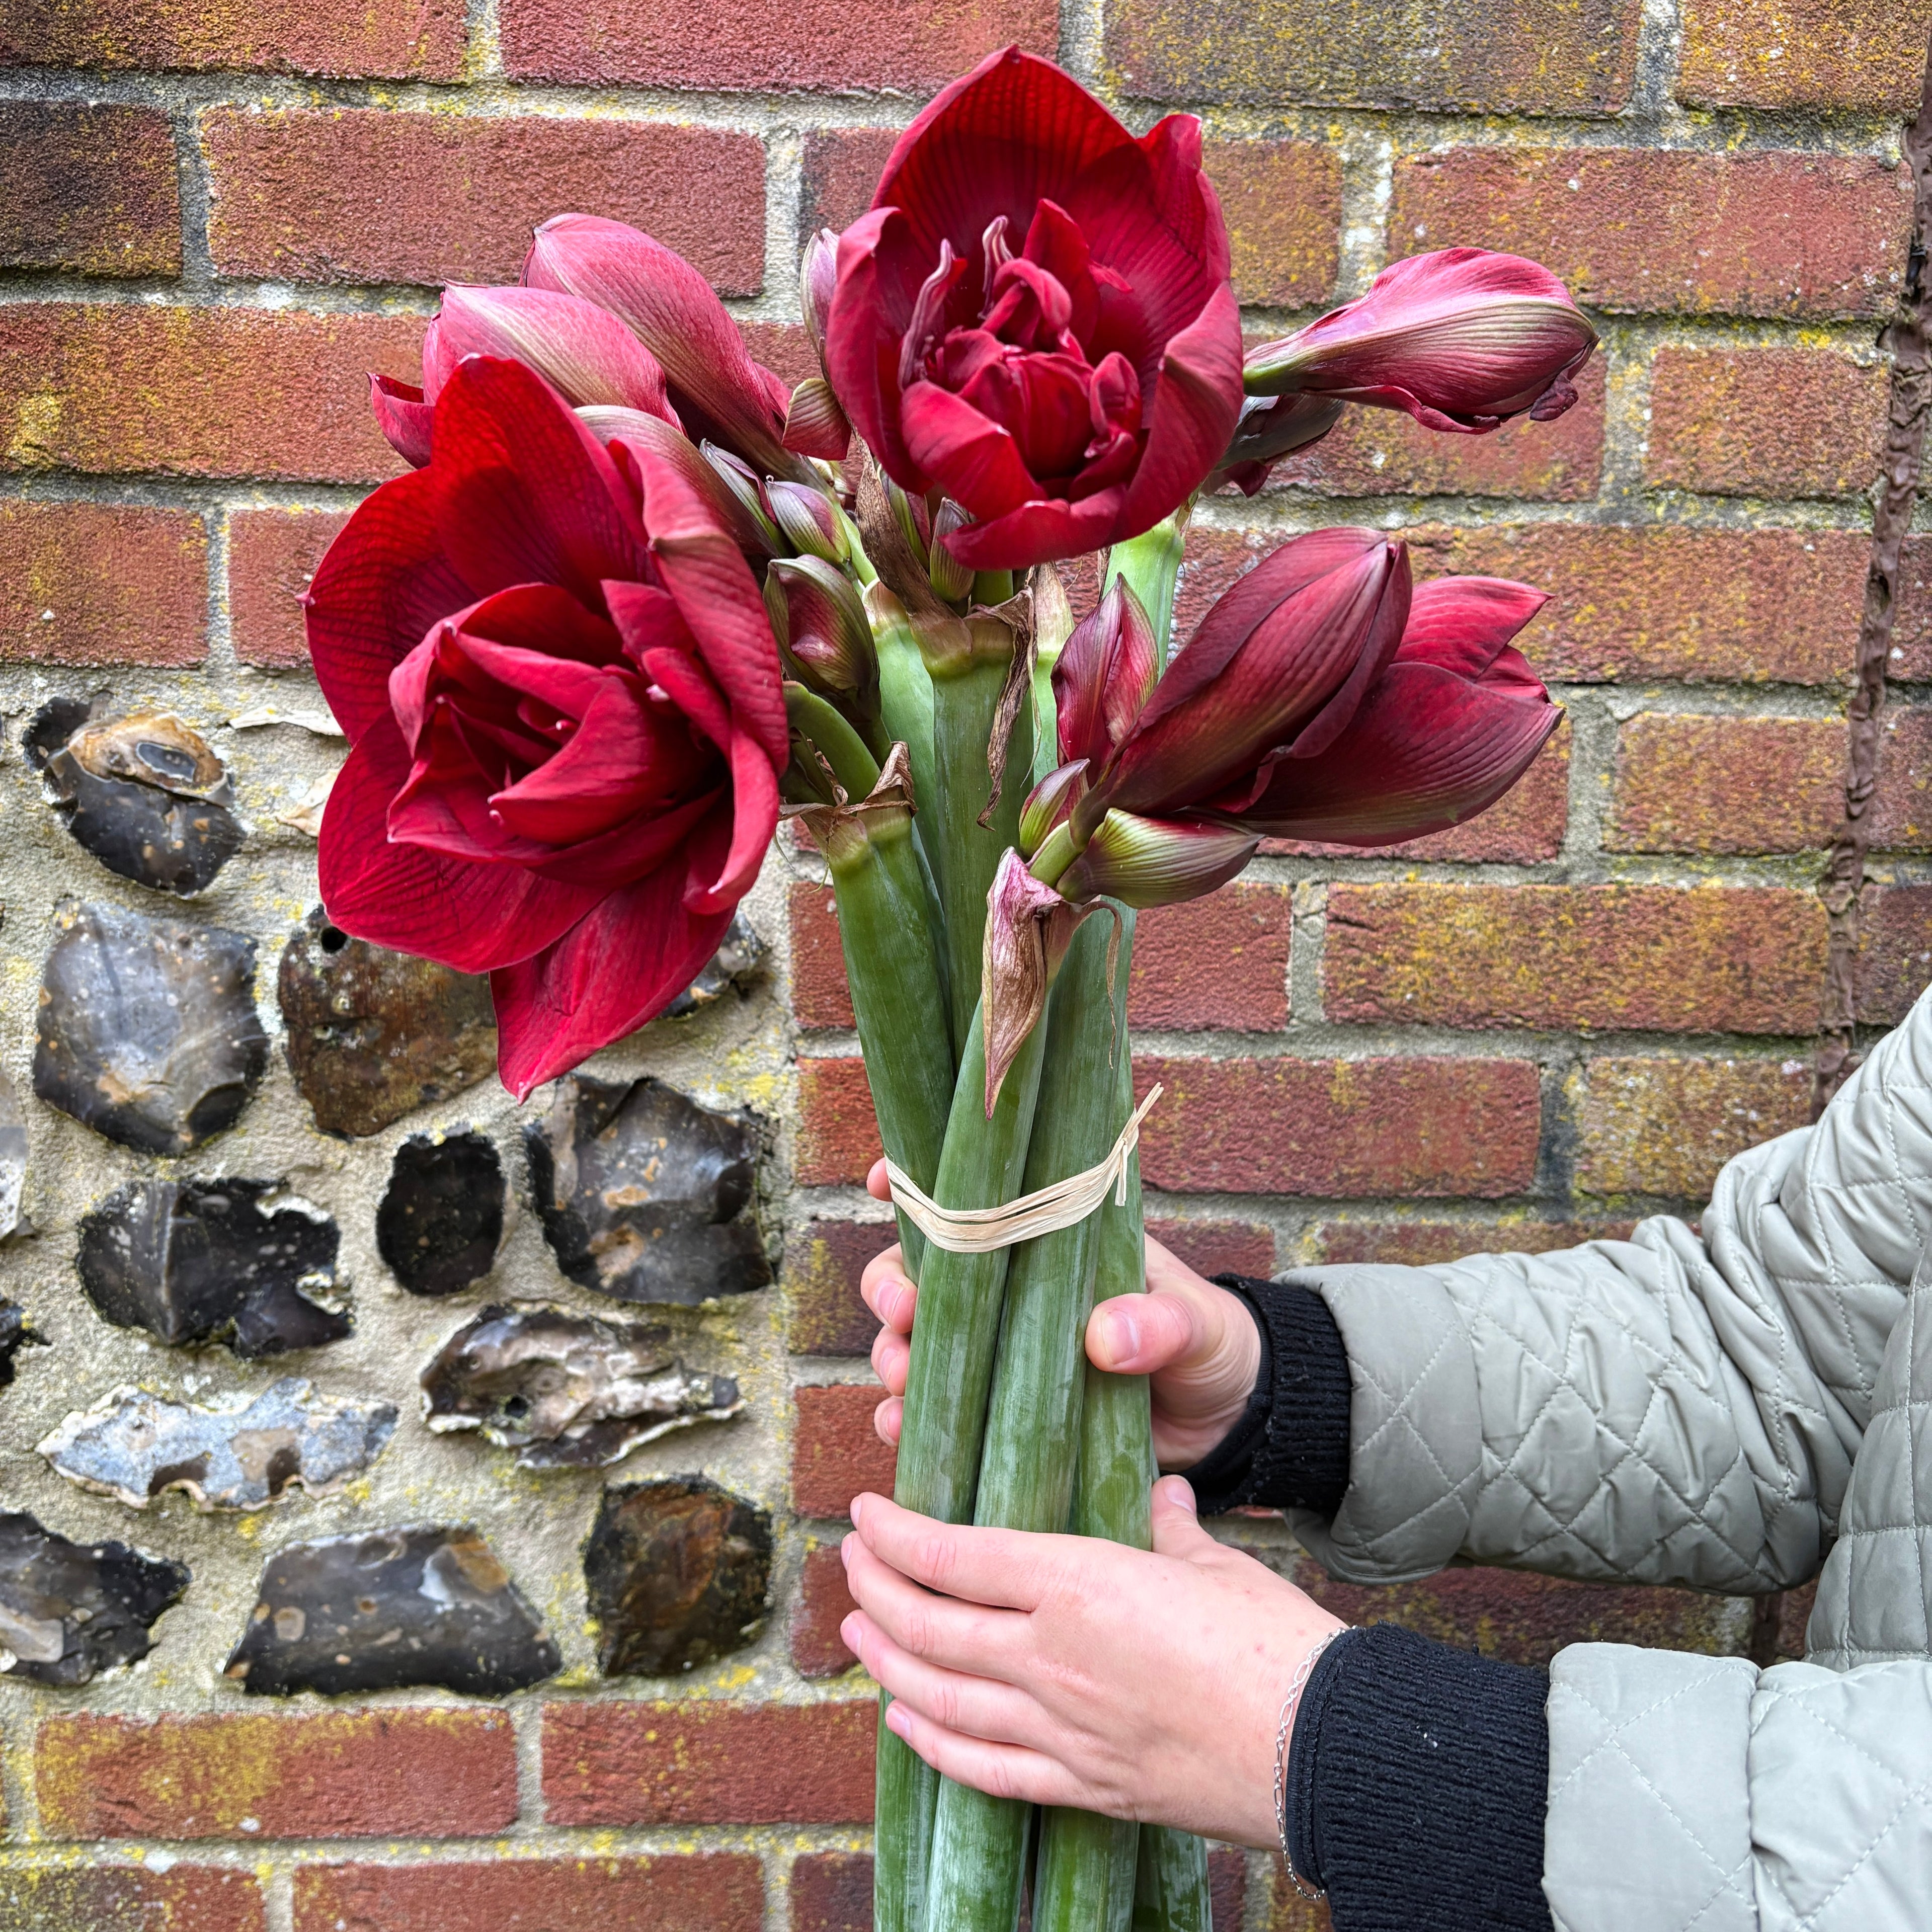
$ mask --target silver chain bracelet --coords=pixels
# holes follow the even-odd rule
[[[1325,1898],[1325,1891],[1310,1887],[1295,1870],[1290,1846],[1287,1805],[1287,1751],[1295,1711],[1316,1664],[1328,1646],[1348,1627],[1343,1626],[1328,1633],[1307,1652],[1298,1666],[1281,1711],[1276,1738],[1274,1791],[1276,1817],[1283,1859],[1289,1882],[1304,1898],[1316,1901]]]

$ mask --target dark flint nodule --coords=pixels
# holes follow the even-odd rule
[[[162,1612],[184,1594],[191,1574],[185,1565],[151,1558],[118,1541],[83,1546],[48,1531],[26,1513],[0,1513],[0,1648],[14,1657],[8,1675],[61,1688],[85,1684],[103,1671],[139,1660],[153,1648],[150,1628]]]
[[[294,1544],[268,1561],[248,1628],[225,1666],[250,1695],[288,1696],[305,1690],[328,1694],[435,1684],[470,1696],[495,1696],[524,1688],[556,1672],[561,1654],[488,1545],[472,1528],[423,1525]]]
[[[42,980],[33,1080],[34,1094],[111,1140],[145,1153],[169,1156],[188,1152],[234,1123],[258,1085],[267,1064],[268,1040],[253,1001],[254,942],[240,933],[182,920],[89,904],[62,908]]]
[[[202,738],[172,712],[147,711],[97,722],[78,700],[56,699],[36,714],[23,737],[23,750],[44,780],[48,801],[64,815],[70,836],[111,872],[154,889],[184,897],[206,889],[242,844],[243,829],[232,814],[229,776],[218,758]],[[70,726],[64,736],[56,737],[63,723]]]
[[[496,1065],[496,1034],[488,980],[355,940],[332,925],[318,906],[289,940],[279,962],[278,992],[291,1071],[321,1130],[346,1138],[371,1135],[421,1106],[448,1099],[485,1078]]]
[[[604,1676],[673,1675],[704,1665],[754,1642],[764,1626],[770,1585],[771,1525],[768,1513],[697,1474],[605,1490],[584,1556],[589,1610],[598,1627],[598,1663]]]
[[[13,1302],[0,1298],[0,1388],[11,1384],[16,1373],[14,1358],[23,1346],[47,1346],[44,1339],[32,1328],[26,1310]]]
[[[626,1085],[581,1077],[560,1082],[547,1121],[524,1130],[533,1192],[547,1237],[563,1274],[583,1286],[626,1301],[686,1305],[763,1288],[772,1279],[760,1232],[748,1210],[754,1187],[758,1135],[749,1120],[706,1110],[650,1076]]]
[[[275,1181],[230,1178],[205,1182],[152,1180],[128,1184],[82,1220],[77,1264],[83,1287],[100,1313],[118,1326],[145,1329],[170,1346],[222,1340],[238,1357],[253,1358],[332,1343],[352,1332],[348,1316],[310,1298],[333,1287],[339,1234],[333,1220],[281,1202],[286,1191]]]
[[[470,1132],[440,1137],[415,1136],[403,1142],[393,1156],[390,1181],[376,1216],[376,1237],[381,1257],[407,1292],[424,1297],[454,1294],[490,1271],[504,1226],[505,1182],[496,1149],[488,1137]]]
[[[21,1202],[27,1166],[28,1139],[24,1115],[11,1080],[0,1070],[0,1240],[16,1231],[22,1225]]]
[[[729,990],[748,991],[760,976],[766,948],[741,913],[735,911],[717,951],[688,988],[664,1008],[663,1017],[680,1018],[716,1002]]]
[[[500,1446],[518,1450],[519,1466],[532,1468],[603,1467],[670,1430],[704,1420],[729,1419],[743,1407],[735,1380],[688,1370],[672,1354],[666,1329],[581,1316],[556,1307],[491,1306],[452,1335],[422,1372],[425,1417],[430,1430],[440,1432],[475,1428]]]

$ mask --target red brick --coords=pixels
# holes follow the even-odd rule
[[[1130,1025],[1144,1029],[1275,1030],[1286,1025],[1288,1017],[1287,975],[1292,916],[1291,890],[1283,886],[1237,882],[1201,899],[1143,912],[1137,922],[1130,982],[1129,1016]]]
[[[348,512],[274,507],[236,511],[230,518],[228,554],[229,596],[231,628],[236,653],[244,662],[268,668],[296,668],[309,662],[301,600],[329,545],[348,520]]]
[[[1376,1195],[1499,1196],[1521,1191],[1534,1173],[1539,1126],[1538,1075],[1534,1065],[1525,1061],[1425,1058],[1348,1060],[1216,1060],[1149,1057],[1136,1060],[1136,1091],[1143,1096],[1156,1080],[1166,1089],[1142,1131],[1142,1172],[1150,1186],[1175,1192],[1276,1192],[1332,1197]]]
[[[752,356],[793,386],[821,371],[806,329],[800,323],[745,321],[738,325]]]
[[[1825,954],[1826,917],[1812,893],[1784,888],[1340,884],[1330,886],[1324,985],[1328,1018],[1476,1027],[1606,1028],[1781,1034],[1808,1033],[1815,1027]]]
[[[1332,1220],[1322,1222],[1314,1232],[1318,1256],[1324,1263],[1387,1263],[1421,1267],[1452,1262],[1475,1253],[1541,1253],[1573,1247],[1590,1240],[1627,1239],[1635,1223],[1628,1220],[1544,1222],[1514,1216],[1498,1221]]]
[[[201,518],[192,513],[156,508],[13,500],[0,503],[0,662],[86,665],[135,663],[181,667],[201,662],[206,652],[207,544]]]
[[[1809,1060],[1607,1058],[1592,1060],[1570,1084],[1577,1142],[1575,1186],[1595,1195],[1647,1194],[1700,1199],[1707,1197],[1720,1168],[1734,1155],[1809,1120],[1812,1083]]]
[[[210,248],[218,273],[314,281],[444,283],[512,280],[521,267],[534,224],[564,211],[624,218],[682,253],[724,293],[755,293],[764,278],[764,154],[757,136],[661,124],[536,116],[485,116],[364,110],[260,113],[216,109],[202,118],[211,181]]]
[[[758,1932],[764,1922],[763,1874],[755,1855],[734,1853],[636,1858],[536,1859],[522,1858],[412,1865],[312,1864],[298,1867],[294,1876],[294,1932],[460,1932],[484,1924],[507,1932],[606,1932],[620,1926],[649,1927],[651,1932]]]
[[[1896,681],[1924,681],[1932,677],[1932,538],[1910,537],[1904,544],[1894,614],[1894,633],[1888,665],[1888,676]],[[1868,554],[1868,538],[1857,538],[1862,554]]]
[[[856,128],[809,130],[804,140],[799,227],[801,236],[808,236],[823,228],[843,230],[866,212],[901,130],[895,128]]]
[[[1210,1848],[1208,1862],[1212,1932],[1242,1932],[1246,1907],[1246,1859],[1244,1853],[1232,1846],[1220,1846]]]
[[[783,1273],[788,1306],[788,1346],[792,1352],[814,1356],[863,1356],[868,1354],[880,1324],[860,1296],[860,1281],[864,1267],[874,1256],[897,1240],[897,1228],[892,1222],[812,1221],[787,1250]]]
[[[1232,250],[1232,280],[1236,296],[1244,303],[1288,308],[1324,304],[1332,297],[1338,272],[1341,200],[1340,160],[1336,149],[1319,142],[1284,140],[1248,141],[1215,140],[1204,144],[1204,163],[1227,218]]]
[[[85,1867],[47,1867],[10,1863],[0,1883],[0,1932],[262,1932],[266,1923],[262,1898],[254,1875],[232,1870],[177,1864],[163,1873],[137,1866],[110,1866],[97,1861]]]
[[[872,1816],[876,1703],[870,1699],[802,1706],[746,1706],[699,1700],[655,1703],[611,1702],[554,1703],[543,1715],[543,1784],[548,1822],[562,1826],[711,1824],[836,1824],[868,1822]]]
[[[507,1714],[497,1711],[372,1710],[289,1718],[262,1714],[164,1718],[151,1723],[111,1716],[63,1715],[44,1720],[34,1741],[34,1774],[42,1829],[50,1838],[256,1837],[260,1838],[474,1835],[502,1830],[516,1820],[518,1807],[514,1742]]]
[[[855,1608],[838,1547],[815,1547],[807,1551],[789,1630],[790,1652],[794,1667],[807,1678],[842,1676],[856,1661],[838,1632],[842,1622]]]
[[[1113,85],[1129,97],[1192,104],[1198,100],[1595,115],[1616,113],[1629,98],[1634,75],[1641,0],[1571,0],[1571,4],[1526,6],[1506,0],[1364,0],[1339,17],[1328,0],[1262,0],[1236,10],[1210,0],[1118,0],[1109,8],[1105,52]]]
[[[1058,47],[1058,14],[1051,0],[985,0],[970,8],[935,8],[914,0],[882,0],[856,30],[853,16],[821,0],[668,0],[662,7],[636,8],[610,0],[566,4],[566,0],[502,0],[501,34],[505,66],[514,77],[586,83],[618,82],[724,91],[902,91],[922,95],[934,92],[990,52],[1012,41],[1051,57]]]
[[[801,1516],[829,1520],[845,1518],[853,1496],[866,1492],[890,1495],[894,1481],[896,1451],[880,1438],[873,1425],[874,1413],[886,1393],[878,1382],[799,1386],[796,1390],[791,1482],[794,1508]]]
[[[790,1876],[790,1932],[873,1932],[873,1861],[868,1853],[834,1852],[802,1855],[794,1862]]]
[[[1389,224],[1393,254],[1472,244],[1530,256],[1562,277],[1580,302],[1609,310],[1793,316],[1871,316],[1889,312],[1903,270],[1911,218],[1910,188],[1896,166],[1875,158],[1804,152],[1706,153],[1603,148],[1528,148],[1485,146],[1448,148],[1399,164]]]
[[[1828,498],[1856,495],[1874,477],[1886,406],[1886,376],[1881,368],[1862,366],[1834,350],[1790,348],[1702,350],[1660,348],[1653,365],[1647,476],[1654,483],[1720,495]]]
[[[1579,403],[1554,422],[1534,422],[1525,416],[1485,436],[1445,434],[1424,428],[1400,411],[1372,407],[1350,408],[1324,440],[1280,464],[1268,488],[1300,487],[1326,495],[1460,494],[1544,501],[1585,501],[1595,497],[1600,478],[1604,427],[1603,359],[1599,355],[1576,374]]]
[[[1868,886],[1862,899],[1858,954],[1856,963],[1856,997],[1858,1017],[1867,1024],[1892,1024],[1902,1020],[1932,979],[1932,886]]]
[[[1276,1267],[1274,1231],[1263,1223],[1221,1220],[1179,1220],[1153,1217],[1146,1221],[1146,1232],[1186,1264],[1205,1276],[1228,1272],[1265,1277],[1272,1275]]]
[[[1678,99],[1698,106],[1866,110],[1908,116],[1918,105],[1932,10],[1921,0],[1686,0],[1676,90]]]
[[[1894,705],[1888,707],[1882,716],[1877,790],[1870,807],[1870,838],[1874,847],[1886,850],[1921,852],[1932,844],[1932,712]]]
[[[0,104],[0,164],[5,167],[10,192],[0,208],[0,266],[63,269],[106,276],[178,275],[182,265],[181,226],[172,130],[165,116],[144,109],[14,101]]]
[[[806,1029],[852,1029],[855,1018],[845,973],[834,895],[830,886],[796,880],[789,888],[788,904],[790,938],[793,1012],[798,1025]]]
[[[414,378],[419,374],[422,320],[400,316],[269,313],[236,308],[20,304],[0,311],[0,466],[20,470],[61,466],[90,472],[376,482],[404,467],[376,430],[368,405],[370,370]]]
[[[1612,819],[1603,841],[1607,850],[1645,852],[1778,853],[1822,848],[1831,841],[1842,811],[1846,734],[1842,724],[1830,720],[1646,714],[1626,722],[1619,731]]]
[[[798,1060],[800,1126],[794,1180],[800,1186],[862,1183],[872,1164],[881,1156],[882,1149],[862,1061],[856,1057],[820,1059],[802,1058]]]
[[[12,0],[0,16],[0,65],[37,64],[107,69],[268,70],[353,77],[455,80],[460,72],[467,40],[463,0],[371,0],[358,7],[328,8],[303,0],[262,0],[246,8],[213,7],[191,0]]]

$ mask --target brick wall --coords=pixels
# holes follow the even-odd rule
[[[1431,436],[1394,415],[1358,413],[1252,503],[1217,500],[1198,519],[1180,593],[1190,618],[1282,533],[1349,520],[1405,532],[1420,568],[1520,575],[1552,592],[1524,643],[1570,719],[1516,794],[1479,824],[1372,859],[1283,847],[1211,901],[1146,918],[1132,997],[1143,1078],[1167,1084],[1145,1142],[1155,1230],[1202,1267],[1444,1257],[1482,1246],[1550,1247],[1699,1203],[1728,1154],[1805,1119],[1827,927],[1813,886],[1842,795],[1844,724],[1886,379],[1873,340],[1900,280],[1909,213],[1897,121],[1916,101],[1930,0],[1064,0],[836,9],[821,0],[380,0],[346,9],[310,0],[4,0],[0,20],[0,694],[8,725],[62,690],[171,704],[206,729],[248,706],[313,707],[295,597],[347,509],[396,465],[367,416],[365,371],[410,375],[440,280],[507,278],[532,221],[568,207],[639,221],[698,262],[778,368],[802,374],[793,266],[801,232],[856,213],[896,128],[943,80],[1006,39],[1058,55],[1139,124],[1176,106],[1204,115],[1251,331],[1279,333],[1410,251],[1467,242],[1535,254],[1569,280],[1604,338],[1570,415],[1480,440]],[[253,1384],[230,1364],[129,1354],[72,1287],[74,1221],[130,1163],[30,1101],[34,1237],[0,1253],[0,1276],[52,1341],[0,1396],[0,1496],[78,1540],[117,1535],[190,1562],[197,1580],[140,1671],[65,1693],[0,1678],[0,1928],[410,1932],[478,1923],[825,1931],[867,1923],[870,1713],[838,1643],[838,1522],[854,1488],[890,1479],[871,1430],[856,1271],[882,1234],[856,1186],[874,1144],[826,892],[787,848],[752,905],[778,970],[752,1018],[666,1023],[609,1057],[761,1111],[777,1124],[765,1209],[785,1256],[781,1288],[682,1331],[752,1398],[741,1423],[640,1452],[619,1474],[704,1466],[777,1512],[778,1595],[754,1646],[682,1682],[596,1678],[577,1567],[598,1479],[530,1481],[413,1420],[373,1486],[237,1523],[80,1496],[31,1454],[40,1432],[120,1378]],[[563,1676],[495,1707],[425,1694],[247,1708],[220,1675],[265,1551],[290,1539],[440,1513],[478,1521],[566,1644]],[[1932,910],[1932,538],[1920,538],[1896,646],[1862,980],[1864,1020],[1894,1022],[1924,982]],[[1474,1572],[1388,1594],[1328,1589],[1336,1606],[1531,1660],[1578,1636],[1737,1648],[1745,1608],[1670,1592],[1585,1589]],[[348,1148],[315,1135],[279,1066],[252,1116],[197,1169],[292,1175],[343,1219],[367,1339],[302,1371],[410,1396],[416,1360],[452,1322],[398,1305],[362,1222],[389,1144]],[[293,732],[223,739],[255,834],[210,909],[274,949],[314,900],[313,846],[277,820],[329,754]],[[67,844],[9,758],[0,1058],[22,1086],[55,897],[130,897]],[[1217,1925],[1298,1926],[1262,1858],[1220,1858]],[[525,1217],[490,1290],[571,1299]],[[482,1088],[430,1124],[468,1113],[508,1138],[514,1110]],[[1280,1526],[1244,1520],[1228,1532],[1293,1568]]]

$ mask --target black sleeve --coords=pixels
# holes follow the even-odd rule
[[[1548,1775],[1546,1672],[1486,1659],[1386,1623],[1349,1630],[1335,1639],[1316,1661],[1295,1717],[1287,1781],[1289,1846],[1296,1871],[1306,1883],[1327,1889],[1334,1932],[1552,1932],[1552,1920],[1541,1887]]]
[[[1203,1514],[1218,1514],[1243,1504],[1310,1509],[1331,1517],[1339,1508],[1348,1483],[1350,1380],[1346,1353],[1338,1328],[1321,1297],[1307,1288],[1228,1274],[1214,1279],[1247,1301],[1262,1338],[1262,1364],[1255,1390],[1243,1416],[1219,1446],[1186,1474]]]

